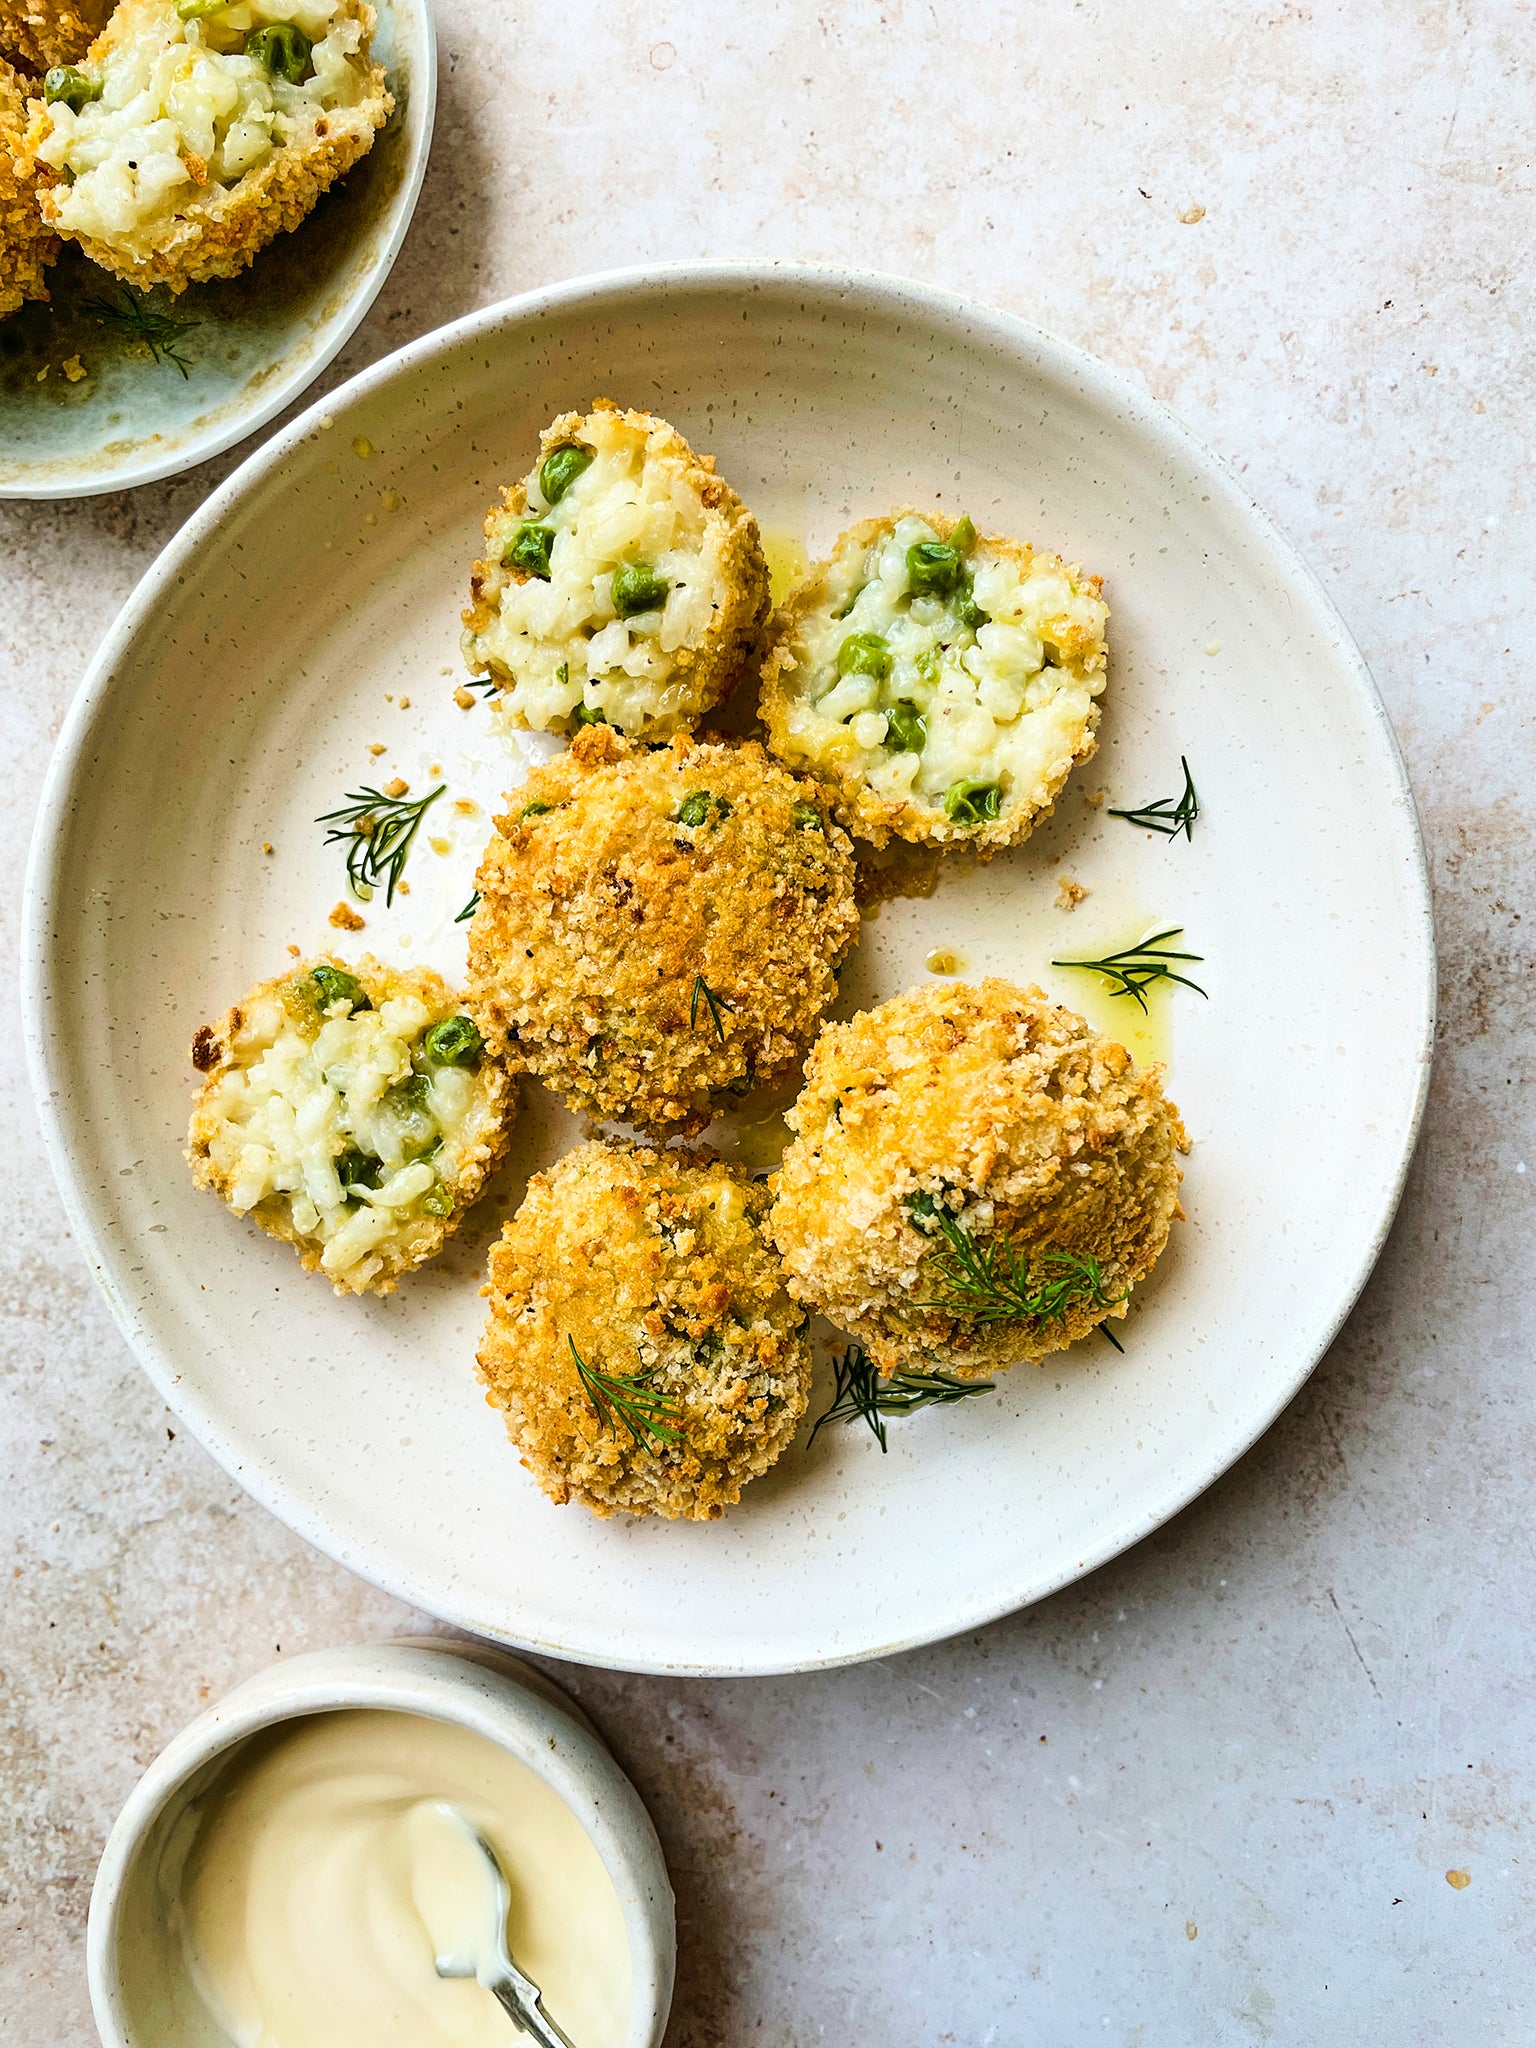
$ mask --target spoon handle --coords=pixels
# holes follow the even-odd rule
[[[567,2035],[542,2009],[540,1988],[514,1967],[489,1987],[500,2003],[519,2028],[544,2048],[574,2048]]]

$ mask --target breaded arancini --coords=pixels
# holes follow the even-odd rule
[[[784,1288],[780,1264],[761,1234],[767,1191],[725,1162],[590,1142],[531,1180],[524,1203],[491,1250],[486,1296],[492,1305],[478,1360],[489,1403],[503,1411],[509,1436],[541,1488],[556,1502],[578,1501],[602,1517],[618,1512],[700,1520],[716,1518],[789,1447],[806,1406],[812,1372],[805,1317]]]
[[[468,984],[477,1015],[503,1037],[506,1059],[537,1074],[578,1110],[656,1130],[703,1128],[724,1099],[791,1077],[835,991],[835,969],[858,935],[851,843],[804,785],[754,743],[700,743],[680,734],[666,747],[649,749],[595,726],[513,792],[475,878],[480,901],[469,930]]]
[[[829,559],[815,566],[773,617],[759,708],[774,752],[790,766],[821,778],[849,830],[882,846],[891,837],[932,844],[963,844],[986,852],[1022,840],[1051,809],[1074,764],[1092,755],[1105,676],[1107,615],[1098,578],[1003,535],[978,535],[970,520],[906,511],[860,522],[840,537]]]
[[[393,108],[383,69],[368,54],[376,17],[366,0],[282,0],[282,12],[260,0],[228,0],[183,18],[174,0],[122,0],[81,61],[74,95],[45,104],[34,99],[26,152],[41,176],[39,203],[46,221],[100,266],[142,290],[159,283],[178,293],[191,283],[236,275],[275,237],[298,226],[330,185],[366,153]]]
[[[110,12],[110,0],[92,0],[92,4],[77,9],[65,0],[0,0],[0,56],[21,72],[41,76],[48,68],[76,63],[83,56]]]
[[[785,1260],[791,1293],[859,1339],[882,1374],[915,1364],[973,1378],[1062,1349],[1109,1316],[1124,1317],[1126,1292],[1147,1274],[1165,1247],[1182,1177],[1174,1153],[1187,1144],[1177,1111],[1161,1092],[1161,1068],[1137,1069],[1128,1052],[1034,988],[990,980],[919,988],[824,1030],[807,1063],[805,1088],[787,1119],[796,1136],[771,1184],[776,1195],[767,1230]]]
[[[486,1049],[479,1029],[441,978],[425,967],[399,971],[366,957],[352,967],[322,955],[257,986],[216,1024],[199,1029],[190,1056],[204,1078],[189,1127],[187,1154],[196,1182],[298,1250],[304,1269],[324,1271],[339,1293],[394,1292],[397,1276],[433,1258],[476,1198],[507,1144],[516,1102],[515,1084]]]
[[[728,693],[757,642],[770,607],[769,577],[756,522],[713,465],[664,420],[599,399],[589,414],[563,414],[541,435],[539,463],[486,516],[487,557],[473,565],[463,644],[470,671],[488,674],[499,684],[494,707],[510,726],[563,731],[600,718],[628,735],[656,739],[690,727]]]
[[[7,63],[0,59],[0,318],[17,310],[27,300],[47,300],[46,268],[57,259],[60,243],[41,217],[34,182],[27,172],[23,141],[28,83]]]

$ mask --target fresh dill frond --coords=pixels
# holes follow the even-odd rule
[[[585,1363],[572,1337],[568,1333],[568,1342],[583,1392],[605,1431],[613,1431],[615,1416],[639,1448],[654,1452],[653,1437],[659,1445],[677,1445],[685,1440],[681,1430],[673,1426],[681,1420],[678,1409],[650,1383],[654,1368],[631,1375],[611,1375]]]
[[[351,892],[361,901],[369,901],[379,885],[386,889],[386,904],[390,906],[404,870],[410,847],[427,808],[444,793],[447,785],[443,783],[422,798],[391,797],[373,787],[347,793],[347,804],[335,811],[320,816],[315,822],[332,825],[323,844],[343,843],[347,846],[346,865]]]
[[[486,676],[469,676],[466,680],[466,687],[473,691],[484,691],[488,698],[503,689],[503,683],[493,675]]]
[[[481,899],[480,892],[477,890],[472,893],[470,898],[454,919],[455,924],[466,922],[470,920],[479,906]]]
[[[927,1405],[946,1404],[996,1390],[991,1381],[963,1381],[946,1373],[902,1370],[883,1383],[867,1353],[858,1345],[849,1345],[840,1361],[834,1361],[835,1389],[833,1401],[817,1420],[811,1432],[811,1441],[826,1423],[863,1418],[878,1440],[882,1453],[888,1452],[884,1415],[906,1416]]]
[[[93,312],[103,324],[114,328],[146,346],[155,360],[173,363],[185,378],[189,377],[190,365],[179,351],[182,337],[193,328],[203,325],[200,321],[179,320],[155,311],[125,285],[118,285],[116,300],[94,296],[81,301],[83,309]]]
[[[907,1210],[915,1226],[931,1236],[935,1231],[943,1241],[933,1252],[933,1268],[948,1291],[943,1299],[913,1303],[914,1307],[957,1315],[984,1325],[1007,1321],[1060,1322],[1070,1307],[1080,1304],[1105,1314],[1127,1298],[1125,1294],[1109,1295],[1098,1259],[1057,1249],[1039,1254],[1034,1264],[1004,1237],[975,1238],[939,1201],[925,1191],[909,1200]]]
[[[690,1028],[697,1028],[698,1015],[701,998],[707,1006],[720,1042],[724,1044],[725,1036],[721,1014],[722,1010],[734,1012],[735,1004],[728,998],[711,990],[701,975],[695,974],[690,1006]]]
[[[1192,828],[1202,812],[1187,760],[1181,755],[1180,760],[1184,775],[1184,791],[1176,798],[1162,798],[1135,809],[1109,809],[1109,815],[1172,838],[1182,834],[1192,842]]]
[[[1207,991],[1166,964],[1171,961],[1198,962],[1204,956],[1168,949],[1164,942],[1182,934],[1183,927],[1170,927],[1153,934],[1146,940],[1099,959],[1055,959],[1050,964],[1097,972],[1119,985],[1110,992],[1115,996],[1130,995],[1145,1014],[1148,1009],[1144,990],[1156,982],[1166,980],[1184,986],[1205,997]]]

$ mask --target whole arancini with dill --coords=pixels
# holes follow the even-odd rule
[[[787,1119],[795,1136],[774,1179],[769,1233],[785,1262],[790,1292],[859,1339],[882,1374],[918,1364],[973,1379],[1062,1349],[1109,1318],[1123,1318],[1127,1296],[1161,1256],[1180,1202],[1177,1152],[1188,1147],[1177,1109],[1162,1095],[1161,1067],[1138,1068],[1126,1049],[1035,988],[989,980],[918,988],[823,1031],[807,1062],[805,1088]]]
[[[731,1099],[792,1077],[836,988],[835,971],[859,932],[851,843],[819,796],[754,743],[699,742],[683,734],[653,750],[594,725],[514,792],[475,877],[480,901],[470,926],[468,982],[477,1010],[500,1033],[508,1063],[536,1073],[575,1110],[660,1131],[700,1129]]]
[[[578,1501],[602,1517],[616,1512],[702,1520],[717,1518],[789,1446],[805,1408],[812,1374],[805,1315],[785,1290],[780,1264],[761,1233],[768,1192],[730,1163],[589,1141],[531,1180],[524,1203],[491,1250],[485,1295],[491,1310],[477,1361],[489,1403],[503,1412],[509,1436],[541,1488],[557,1503]]]

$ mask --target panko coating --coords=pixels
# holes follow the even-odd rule
[[[589,1141],[531,1180],[525,1201],[489,1254],[489,1319],[477,1361],[489,1403],[503,1412],[509,1436],[538,1484],[558,1504],[576,1499],[601,1517],[622,1512],[699,1520],[716,1519],[790,1445],[810,1394],[811,1358],[804,1314],[785,1291],[781,1267],[761,1233],[768,1192],[732,1164]]]
[[[1162,1095],[1160,1067],[1138,1069],[1127,1051],[1037,989],[990,980],[919,988],[824,1030],[807,1063],[805,1088],[787,1119],[795,1135],[776,1177],[768,1232],[785,1261],[790,1292],[857,1338],[884,1375],[915,1364],[972,1379],[1061,1350],[1108,1317],[1124,1317],[1128,1290],[1151,1270],[1167,1241],[1182,1178],[1175,1153],[1188,1145],[1176,1108]]]
[[[824,780],[848,829],[880,846],[894,836],[913,843],[964,844],[986,851],[1021,841],[1051,809],[1073,766],[1092,755],[1105,680],[1107,615],[1099,578],[1002,535],[978,535],[970,520],[907,511],[861,522],[841,535],[829,559],[815,566],[772,620],[759,706],[772,749],[791,766]]]
[[[45,80],[45,101],[34,100],[26,149],[45,179],[38,203],[48,224],[106,270],[142,290],[159,283],[178,293],[190,283],[238,275],[274,237],[299,225],[331,183],[366,153],[393,108],[383,69],[368,54],[376,17],[366,0],[135,0],[120,0],[107,26],[77,66]]]
[[[45,272],[58,256],[60,243],[40,214],[35,183],[27,167],[23,142],[28,84],[10,65],[0,58],[0,318],[14,312],[27,300],[46,300],[49,296]]]
[[[516,1085],[487,1051],[481,1031],[440,977],[423,967],[400,972],[366,957],[352,968],[324,955],[259,985],[216,1024],[199,1029],[190,1056],[205,1078],[194,1106],[186,1151],[196,1182],[298,1250],[304,1269],[324,1272],[340,1294],[393,1293],[398,1275],[434,1257],[478,1195],[506,1147],[516,1102]]]
[[[462,646],[470,669],[495,679],[497,712],[512,727],[563,731],[600,719],[629,735],[657,739],[690,727],[728,693],[758,641],[770,607],[769,574],[755,520],[713,467],[666,421],[598,399],[589,415],[562,415],[541,435],[539,463],[486,516],[487,558],[474,564]]]
[[[815,785],[800,782],[755,743],[702,743],[680,734],[665,747],[645,748],[602,726],[584,729],[565,753],[531,773],[497,824],[475,880],[481,898],[469,929],[468,987],[477,1013],[497,1033],[508,1064],[532,1070],[577,1110],[659,1131],[702,1128],[726,1099],[791,1078],[835,989],[835,970],[859,933],[851,843],[818,801]]]
[[[78,63],[101,28],[110,10],[109,0],[93,0],[78,9],[63,0],[0,0],[0,56],[22,72],[40,76],[50,68]]]

